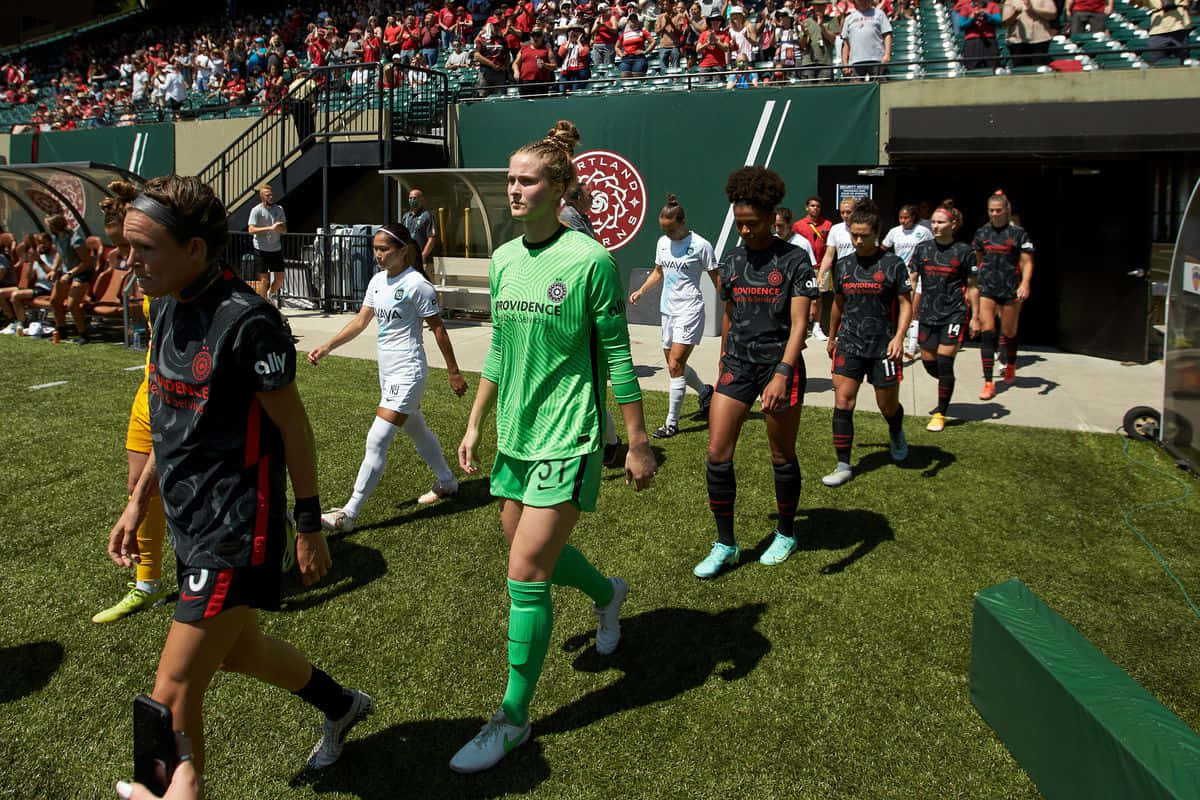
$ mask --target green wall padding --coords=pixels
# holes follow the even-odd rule
[[[146,178],[169,174],[174,171],[175,157],[175,132],[172,123],[155,124],[70,131],[44,132],[37,134],[36,163],[88,161],[119,166]],[[18,134],[11,137],[10,160],[12,164],[34,163],[34,134]]]
[[[806,197],[816,192],[818,165],[875,165],[878,159],[879,115],[879,87],[873,83],[850,86],[783,89],[700,90],[692,92],[656,92],[460,104],[458,132],[461,167],[469,168],[507,167],[509,153],[529,141],[541,138],[558,119],[569,119],[579,127],[582,137],[576,153],[598,150],[610,151],[629,161],[644,179],[647,191],[645,220],[636,236],[614,253],[623,270],[652,265],[657,237],[661,236],[656,216],[669,191],[677,194],[687,213],[689,225],[716,245],[729,211],[723,188],[729,173],[748,162],[772,167],[782,175],[789,191],[783,203],[802,217]],[[737,243],[736,232],[727,234],[726,251]],[[826,214],[836,214],[831,199],[826,198]]]
[[[1200,737],[1115,664],[1019,580],[1013,579],[978,592],[975,597],[969,691],[973,704],[1048,800],[1118,798],[1200,798]]]

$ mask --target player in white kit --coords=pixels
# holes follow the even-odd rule
[[[910,284],[916,286],[916,277],[912,267],[912,258],[917,246],[923,242],[933,240],[932,231],[919,223],[919,214],[916,204],[906,204],[898,211],[898,220],[900,224],[890,229],[881,244],[881,249],[893,252],[902,259],[909,270]],[[905,355],[911,357],[917,355],[918,321],[919,308],[914,303],[912,320],[907,334],[904,349]]]
[[[376,417],[367,435],[366,450],[350,500],[341,508],[334,508],[321,517],[325,529],[351,532],[363,505],[377,487],[385,468],[388,447],[398,431],[403,430],[412,440],[417,451],[436,476],[432,489],[417,499],[420,504],[430,504],[453,495],[459,486],[442,452],[439,440],[427,425],[419,407],[429,374],[421,328],[423,322],[429,326],[446,362],[451,388],[461,398],[468,386],[459,371],[449,337],[442,322],[435,292],[421,266],[421,255],[410,233],[401,223],[384,226],[374,237],[373,248],[380,270],[369,282],[360,312],[338,334],[309,353],[309,361],[315,366],[319,360],[364,331],[374,317],[378,322],[378,363],[381,397]]]
[[[822,293],[833,292],[833,267],[835,262],[855,252],[848,228],[848,221],[858,207],[858,201],[851,196],[840,200],[839,213],[842,221],[833,225],[830,229],[818,275],[819,288]],[[821,341],[827,341],[828,336],[823,333],[818,333],[820,327],[818,323],[814,328],[814,337]]]
[[[651,434],[656,438],[670,438],[678,433],[679,412],[687,385],[699,394],[699,416],[706,419],[713,391],[687,363],[694,346],[700,343],[705,325],[705,310],[701,284],[702,275],[706,272],[719,292],[718,265],[711,244],[698,234],[688,229],[684,210],[674,194],[669,194],[665,205],[660,212],[659,223],[664,235],[658,240],[654,268],[641,287],[630,295],[629,302],[635,306],[647,290],[662,282],[660,309],[662,317],[662,343],[669,374],[669,407],[666,423]]]

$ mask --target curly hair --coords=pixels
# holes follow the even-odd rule
[[[725,192],[730,203],[734,205],[749,205],[764,213],[770,213],[775,209],[786,194],[786,187],[781,177],[775,171],[759,166],[748,166],[737,170],[730,175],[725,186]]]
[[[104,225],[109,226],[122,225],[129,203],[142,191],[138,186],[128,181],[117,180],[109,183],[106,187],[112,196],[101,199],[99,205],[104,217]]]
[[[564,192],[576,179],[576,172],[572,161],[575,147],[581,138],[578,128],[569,120],[559,120],[543,139],[526,144],[510,155],[527,154],[533,155],[541,159],[546,177],[551,184],[561,187]]]

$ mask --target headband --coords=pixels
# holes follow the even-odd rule
[[[411,241],[406,241],[392,231],[385,227],[381,227],[380,231],[391,237],[396,241],[405,246],[414,243]]]
[[[128,208],[135,209],[146,215],[156,222],[167,228],[175,236],[185,240],[191,238],[192,234],[184,235],[184,226],[182,221],[173,209],[154,198],[142,193],[133,199],[129,204]]]

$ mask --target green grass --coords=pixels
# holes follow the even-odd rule
[[[855,461],[869,470],[836,491],[817,480],[832,464],[828,410],[808,409],[799,433],[800,461],[806,478],[800,527],[810,544],[777,569],[748,563],[711,583],[689,574],[714,538],[704,488],[705,431],[695,422],[659,449],[663,463],[653,490],[638,495],[609,470],[597,513],[585,516],[572,539],[604,571],[626,576],[632,588],[621,649],[601,659],[587,641],[595,621],[581,595],[557,589],[554,637],[533,709],[536,738],[491,772],[470,778],[449,773],[445,762],[498,705],[505,679],[505,548],[484,479],[465,481],[459,502],[418,510],[412,501],[432,480],[405,437],[396,439],[385,478],[354,533],[331,541],[335,570],[324,583],[307,591],[291,580],[282,613],[263,615],[265,629],[294,643],[339,680],[373,693],[378,712],[354,731],[341,763],[314,780],[299,771],[317,734],[317,714],[287,694],[239,676],[218,675],[207,698],[206,715],[210,795],[215,798],[334,797],[625,797],[980,798],[1037,797],[1036,790],[967,699],[972,593],[1017,575],[1191,726],[1200,722],[1194,654],[1200,651],[1200,624],[1147,551],[1120,523],[1122,512],[1139,503],[1179,493],[1169,481],[1124,459],[1118,437],[969,423],[929,435],[915,414],[907,427],[913,454],[903,470],[887,462],[885,426],[877,412],[858,413]],[[109,626],[92,625],[89,616],[119,598],[127,578],[103,557],[105,538],[125,499],[124,430],[140,357],[113,345],[71,346],[0,337],[0,392],[5,457],[0,462],[0,797],[111,797],[112,782],[131,773],[130,700],[149,688],[172,609],[163,607]],[[377,397],[374,362],[335,358],[300,370],[300,386],[316,431],[324,504],[341,504],[351,487]],[[763,424],[751,421],[739,446],[737,527],[747,550],[772,529],[773,490]],[[1200,496],[1134,518],[1194,594],[1200,585],[1195,536]],[[434,373],[424,411],[448,452],[457,445],[471,401],[452,397],[442,373]],[[647,395],[647,416],[655,426],[665,413],[665,395]],[[1136,445],[1135,458],[1167,464],[1149,445]],[[57,380],[68,385],[31,392],[29,386]]]

